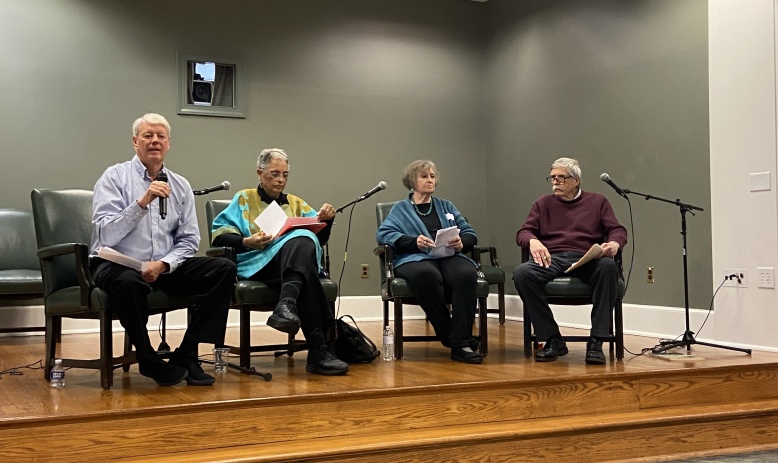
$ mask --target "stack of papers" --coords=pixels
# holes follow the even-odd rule
[[[453,248],[447,248],[446,245],[449,241],[455,238],[459,235],[459,230],[457,226],[450,227],[438,230],[435,239],[434,247],[430,251],[430,255],[437,258],[447,257],[454,255],[455,251]]]

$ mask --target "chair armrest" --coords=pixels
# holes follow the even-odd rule
[[[44,297],[61,288],[57,281],[56,270],[54,263],[55,258],[69,255],[73,255],[76,275],[80,289],[80,303],[82,307],[86,308],[90,307],[90,295],[95,286],[89,267],[89,246],[83,243],[64,243],[45,247],[38,250],[37,254],[41,263],[42,274],[44,282]]]
[[[79,245],[84,245],[81,243],[62,243],[41,248],[37,251],[37,255],[40,260],[50,260],[54,257],[70,254],[74,254],[76,250]]]
[[[236,252],[234,248],[230,247],[210,247],[206,252],[206,256],[213,257],[224,257],[236,262]]]

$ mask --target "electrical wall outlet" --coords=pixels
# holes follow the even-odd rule
[[[361,278],[369,278],[369,264],[361,264]]]
[[[758,284],[758,288],[775,288],[775,267],[759,267],[757,268],[759,279]]]
[[[747,271],[744,269],[723,269],[723,276],[725,280],[724,286],[729,287],[739,287],[743,288],[748,287]]]
[[[653,283],[655,282],[654,277],[654,268],[652,267],[647,267],[647,283]]]

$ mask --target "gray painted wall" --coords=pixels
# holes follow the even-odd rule
[[[483,243],[497,243],[505,269],[510,272],[520,256],[512,238],[535,197],[549,190],[543,180],[550,162],[560,155],[575,155],[583,162],[584,187],[609,194],[622,222],[629,223],[627,205],[596,178],[605,170],[623,187],[709,207],[706,2],[702,0],[590,1],[489,0],[486,4],[455,0],[236,0],[218,9],[204,0],[181,2],[70,0],[5,0],[0,5],[0,86],[7,94],[0,110],[3,206],[28,207],[32,187],[91,187],[107,166],[132,157],[130,124],[138,115],[152,111],[167,115],[173,127],[168,167],[188,177],[195,189],[230,180],[235,188],[256,186],[255,157],[261,147],[284,147],[292,158],[292,175],[287,191],[300,195],[316,208],[325,200],[338,208],[384,179],[390,188],[357,206],[354,212],[343,295],[377,294],[377,259],[373,256],[376,202],[400,199],[404,194],[399,178],[402,167],[413,159],[432,158],[443,172],[438,195],[453,200],[475,226]],[[680,215],[674,206],[633,199],[637,240],[635,270],[628,300],[635,303],[682,307]],[[242,57],[248,79],[246,120],[176,115],[176,51]],[[693,306],[705,307],[710,296],[710,218],[705,212],[689,218],[689,256]],[[331,244],[334,277],[340,273],[349,215],[339,215]],[[222,192],[197,199],[203,236],[205,199],[231,197]],[[645,266],[657,268],[657,283],[645,285]],[[360,263],[372,264],[371,279],[358,279]]]
[[[486,51],[486,181],[496,198],[503,198],[494,214],[487,216],[487,238],[497,244],[505,268],[511,270],[521,258],[513,237],[536,197],[551,191],[544,179],[553,160],[563,155],[578,158],[583,170],[582,188],[607,194],[621,222],[630,228],[629,204],[598,178],[605,171],[623,188],[674,200],[678,198],[707,210],[694,216],[687,214],[690,305],[694,308],[707,308],[712,294],[708,100],[707,7],[706,0],[592,0],[588,1],[490,0],[487,8],[489,36]],[[631,243],[625,250],[625,258],[635,250],[634,269],[626,301],[639,304],[684,307],[680,207],[631,195],[635,235],[629,229]],[[646,267],[655,267],[656,282],[646,284]]]
[[[0,174],[4,192],[3,205],[28,208],[31,187],[91,187],[106,167],[132,157],[130,124],[145,111],[165,114],[173,126],[167,166],[187,177],[196,189],[229,180],[235,188],[256,187],[256,156],[263,147],[283,147],[291,157],[291,177],[286,191],[299,195],[317,209],[324,200],[339,208],[385,179],[390,188],[358,205],[354,212],[347,266],[342,285],[343,295],[377,294],[379,285],[375,241],[375,202],[402,199],[401,168],[416,158],[433,158],[444,173],[439,195],[454,200],[475,224],[484,222],[482,179],[483,139],[482,4],[444,0],[335,0],[234,0],[217,9],[207,0],[181,2],[74,0],[14,0],[0,3],[0,87],[8,90],[0,115],[5,135],[0,138],[0,151],[7,167]],[[243,57],[248,84],[246,120],[176,115],[176,51]],[[330,245],[335,278],[341,269],[349,215],[339,215]],[[222,192],[198,199],[202,237],[206,237],[204,207],[206,198],[230,198],[230,193]],[[367,281],[359,278],[360,263],[371,263],[372,275]]]

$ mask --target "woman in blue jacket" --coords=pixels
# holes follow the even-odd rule
[[[381,245],[391,245],[394,249],[395,275],[408,281],[442,344],[451,349],[451,360],[475,364],[483,362],[483,357],[478,351],[479,341],[472,337],[475,314],[477,273],[475,262],[463,254],[477,244],[477,234],[451,201],[432,196],[440,178],[438,169],[431,160],[417,160],[406,166],[403,175],[403,185],[411,191],[407,198],[395,204],[377,232],[377,242]],[[435,239],[437,232],[452,227],[457,227],[452,237],[439,247],[435,248]],[[450,313],[446,301],[448,296],[453,304]]]

